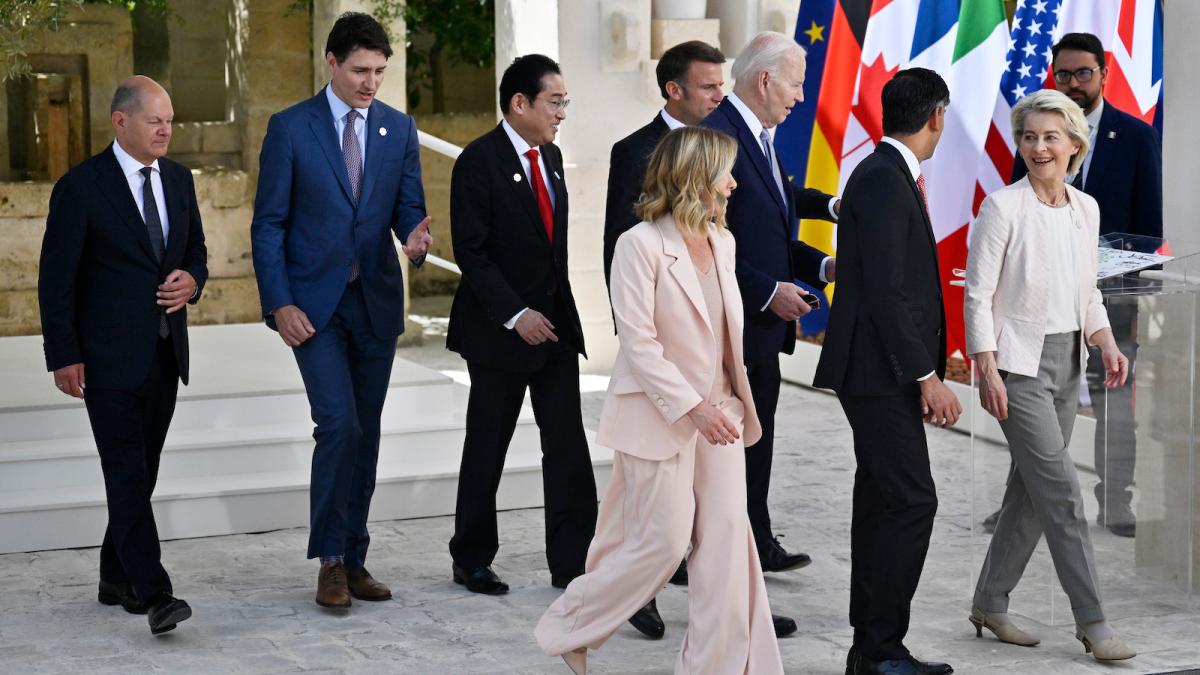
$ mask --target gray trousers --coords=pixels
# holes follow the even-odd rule
[[[1009,444],[1013,462],[998,521],[980,574],[974,598],[975,605],[987,613],[1007,613],[1010,594],[1019,581],[1040,538],[1044,532],[1057,575],[1070,600],[1076,623],[1089,623],[1104,619],[1090,538],[1077,473],[1067,449],[1077,409],[1080,373],[1078,333],[1046,335],[1037,378],[1002,372],[1008,396],[1008,419],[999,423]]]

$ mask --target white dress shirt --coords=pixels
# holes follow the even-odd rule
[[[1104,107],[1104,102],[1102,97],[1097,106],[1092,112],[1085,115],[1085,118],[1089,126],[1089,145],[1088,150],[1081,168],[1085,185],[1089,173],[1090,165],[1094,156],[1098,134],[1098,128]],[[1066,182],[1069,183],[1073,180],[1074,176],[1070,176]]]
[[[511,126],[505,118],[501,125],[517,153],[523,169],[527,183],[532,180],[530,173],[531,165],[529,158],[524,154],[532,148]],[[540,172],[550,198],[552,211],[556,202],[556,197],[545,162],[543,154],[539,148],[538,159]],[[503,324],[506,329],[513,329],[518,319],[529,308],[527,307],[517,312],[512,318]]]
[[[667,125],[670,131],[686,126],[685,124],[669,114],[664,107],[660,112],[660,116]]]
[[[340,149],[342,145],[344,132],[346,124],[346,116],[352,108],[335,94],[330,83],[325,89],[327,98],[334,121],[337,141]],[[365,165],[367,134],[367,120],[369,108],[353,108],[360,115],[361,119],[355,122],[355,132],[359,145],[359,156],[365,171]]]
[[[765,128],[754,112],[734,93],[730,93],[727,98],[741,115],[752,136],[757,139]],[[818,279],[824,283],[829,283],[825,273],[828,263],[835,256],[827,256],[821,260],[818,272]],[[839,198],[835,196],[830,199],[827,205],[830,215],[835,223],[838,219],[835,206]],[[760,311],[766,311],[778,290],[778,284],[783,282],[778,282],[775,288],[760,309]],[[785,175],[784,178],[788,183],[792,183]]]
[[[898,150],[905,161],[907,167],[915,183],[921,175],[920,164],[918,159],[911,149],[899,141],[889,136],[883,136],[880,141],[892,146]],[[918,381],[925,381],[935,374],[936,370],[916,379]]]
[[[143,193],[145,178],[140,172],[146,166],[131,156],[123,149],[118,141],[114,140],[113,145],[113,152],[127,181],[139,213],[145,222],[145,211]],[[152,170],[151,175],[151,186],[162,227],[164,252],[169,238],[169,220],[163,188],[159,163],[157,159],[149,165]]]

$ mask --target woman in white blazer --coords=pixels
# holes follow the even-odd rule
[[[611,274],[611,295],[620,344],[597,434],[597,443],[615,449],[612,479],[601,503],[596,533],[589,549],[585,574],[575,579],[543,615],[534,634],[547,655],[561,655],[576,674],[586,672],[586,651],[600,647],[632,614],[653,598],[676,569],[689,544],[689,624],[675,666],[676,673],[767,674],[783,672],[761,570],[746,510],[744,447],[762,436],[742,359],[743,310],[735,274],[735,242],[724,226],[725,202],[736,185],[730,173],[737,151],[732,139],[711,129],[684,127],[666,135],[651,156],[638,211],[643,221],[618,239]]]
[[[1106,372],[1106,387],[1120,386],[1126,378],[1129,363],[1116,346],[1096,283],[1099,212],[1095,199],[1071,186],[1066,177],[1080,171],[1089,143],[1088,125],[1078,105],[1056,90],[1041,90],[1019,101],[1012,111],[1013,135],[1030,173],[1026,177],[986,197],[971,231],[966,285],[965,316],[968,354],[974,361],[982,406],[998,420],[1009,444],[1013,465],[993,537],[979,577],[970,619],[980,637],[985,627],[1004,642],[1033,647],[1040,641],[1016,627],[1007,615],[1008,601],[1043,532],[1061,583],[1070,600],[1077,626],[1076,636],[1098,660],[1128,659],[1135,655],[1105,621],[1078,478],[1067,449],[1078,404],[1079,380],[1086,364],[1089,343],[1100,349]]]

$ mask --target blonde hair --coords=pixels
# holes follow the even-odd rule
[[[1057,113],[1062,116],[1068,136],[1073,143],[1079,146],[1079,151],[1072,156],[1067,167],[1067,174],[1077,174],[1085,159],[1089,148],[1089,127],[1081,107],[1067,96],[1055,89],[1044,89],[1033,93],[1019,100],[1012,109],[1011,116],[1014,142],[1019,146],[1025,130],[1025,121],[1030,113]]]
[[[737,56],[732,66],[731,73],[735,83],[753,81],[761,71],[766,71],[777,78],[781,69],[789,59],[806,57],[806,51],[792,38],[779,32],[763,31],[754,36]]]
[[[683,127],[669,132],[658,144],[650,157],[641,195],[635,207],[638,216],[649,223],[669,214],[673,216],[677,226],[683,233],[705,234],[711,221],[721,230],[725,227],[726,199],[715,184],[731,171],[737,154],[736,144],[731,137],[711,129],[699,127]]]

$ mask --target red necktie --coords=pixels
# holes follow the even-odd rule
[[[524,155],[530,160],[530,174],[538,210],[544,225],[548,240],[553,241],[554,219],[553,210],[547,188],[543,179],[538,160],[539,154],[537,148],[531,148]]]
[[[924,175],[920,174],[916,180],[916,184],[920,193],[927,217],[930,215],[926,187],[926,183]]]

